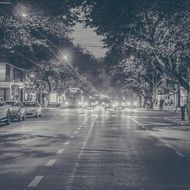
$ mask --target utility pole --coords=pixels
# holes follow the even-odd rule
[[[188,125],[190,125],[190,68],[188,65],[188,85],[189,89],[188,87],[187,100],[187,113]]]
[[[153,108],[156,103],[157,91],[157,73],[155,68],[154,67],[152,74],[152,106]]]

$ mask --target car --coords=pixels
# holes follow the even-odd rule
[[[117,107],[116,103],[115,103],[111,101],[110,102],[106,102],[104,108],[106,110],[108,109],[112,109],[116,110],[117,108]]]
[[[126,104],[126,108],[133,109],[140,107],[139,106],[138,102],[135,100],[129,100],[131,101],[127,101]]]
[[[6,124],[7,125],[9,125],[11,121],[11,107],[5,103],[4,99],[1,97],[0,98],[0,122],[2,122]]]
[[[41,117],[42,113],[42,108],[40,104],[36,101],[24,101],[23,103],[25,107],[26,111],[26,116],[29,117],[27,116],[32,117]]]
[[[88,98],[84,101],[83,106],[84,109],[90,108],[94,109],[95,108],[98,106],[98,101],[94,100],[96,99],[91,98]]]
[[[26,112],[25,108],[22,102],[18,101],[6,101],[6,104],[11,106],[11,119],[13,120],[17,119],[19,121],[24,121],[26,117],[25,118]]]
[[[121,110],[121,109],[124,110],[126,106],[125,102],[120,100],[116,101],[114,101],[114,106],[115,104],[116,109]]]

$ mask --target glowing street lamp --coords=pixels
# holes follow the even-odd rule
[[[64,60],[68,60],[68,56],[67,55],[63,55]]]
[[[136,58],[132,55],[131,54],[130,58],[132,61]]]
[[[34,79],[35,77],[35,75],[34,74],[30,74],[30,78]]]
[[[21,16],[25,18],[27,17],[27,14],[26,13],[22,13],[22,15]]]

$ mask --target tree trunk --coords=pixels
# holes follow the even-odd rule
[[[187,119],[189,127],[190,125],[190,92],[188,92],[187,103],[187,108],[186,106],[187,112]]]
[[[187,101],[187,107],[186,105],[187,112],[187,118],[188,124],[190,127],[190,88],[189,88],[188,87]],[[190,71],[190,67],[187,68],[188,72],[188,86],[190,87]]]

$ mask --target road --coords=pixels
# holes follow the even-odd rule
[[[190,190],[190,161],[189,144],[184,144],[183,137],[190,131],[177,131],[180,127],[176,123],[165,118],[166,113],[142,111],[115,111],[111,110],[105,111],[98,110],[56,109],[47,109],[43,111],[43,118],[29,118],[24,122],[15,122],[8,126],[0,126],[0,190],[26,190],[30,189],[45,190],[140,190]],[[182,139],[174,138],[174,134],[181,136]]]

